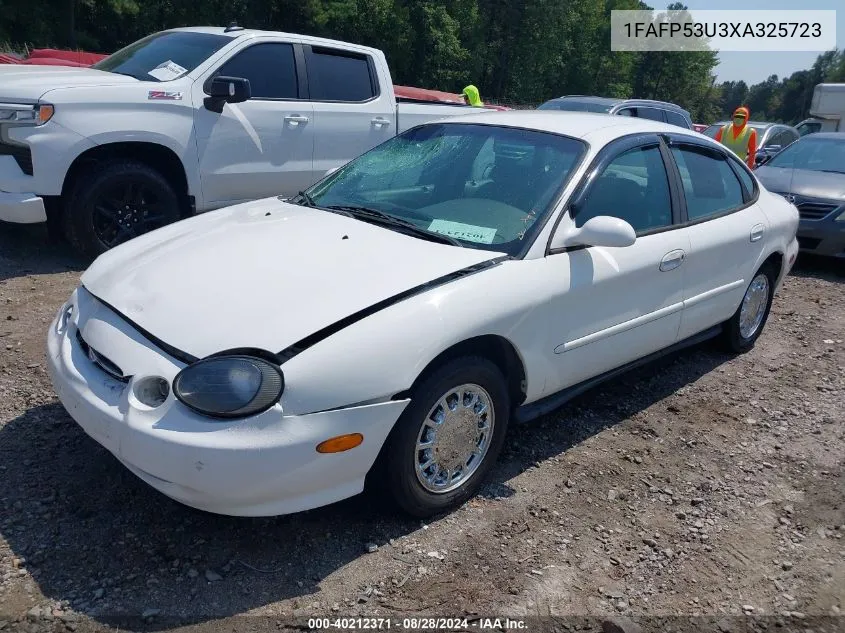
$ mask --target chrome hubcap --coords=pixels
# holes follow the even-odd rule
[[[458,488],[468,480],[482,463],[491,443],[495,419],[491,398],[485,389],[476,384],[464,384],[446,392],[430,410],[421,427],[415,448],[416,460],[416,473],[419,483],[427,490],[434,493],[446,493]]]
[[[752,281],[747,290],[743,299],[740,313],[739,326],[741,336],[745,339],[749,339],[755,335],[762,323],[767,305],[769,296],[769,282],[767,276],[763,274],[758,274]]]

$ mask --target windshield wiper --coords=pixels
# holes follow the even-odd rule
[[[296,204],[301,204],[302,206],[315,207],[317,206],[312,197],[307,192],[303,191],[299,191],[298,196],[301,201]]]
[[[830,173],[845,174],[845,171],[828,169],[820,169],[822,170],[817,170],[823,172]]]
[[[391,226],[406,230],[426,239],[456,246],[463,247],[462,243],[456,239],[449,236],[422,228],[407,220],[368,207],[352,205],[327,205],[326,209],[340,212],[351,217],[374,221],[387,226]]]
[[[110,71],[106,71],[113,74],[117,74],[125,76],[131,77],[137,80],[138,78],[136,75],[129,73],[112,70]]]

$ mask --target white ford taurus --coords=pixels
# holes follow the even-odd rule
[[[587,387],[667,351],[717,335],[735,352],[750,350],[765,325],[774,293],[797,256],[798,211],[783,198],[765,191],[742,162],[709,138],[650,121],[591,114],[511,112],[456,118],[415,128],[363,155],[291,200],[265,199],[204,214],[144,235],[98,257],[49,329],[48,350],[52,378],[62,403],[82,428],[148,484],[186,505],[228,515],[276,515],[317,507],[360,493],[370,472],[378,473],[401,508],[420,517],[459,505],[477,490],[503,446],[509,420],[544,415]]]

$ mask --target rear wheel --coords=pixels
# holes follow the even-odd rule
[[[508,423],[510,404],[505,380],[498,368],[485,358],[467,357],[450,362],[435,371],[412,391],[410,403],[397,423],[387,446],[385,472],[390,493],[400,507],[413,516],[426,517],[450,510],[462,504],[478,490],[501,450]]]
[[[724,333],[724,341],[730,350],[736,353],[743,353],[751,350],[761,334],[769,316],[777,277],[777,272],[774,266],[768,265],[760,269],[754,276],[748,286],[738,309],[731,319],[725,324]]]
[[[92,257],[142,234],[176,221],[181,218],[179,198],[167,179],[154,169],[143,163],[130,160],[123,160],[108,164],[103,163],[81,176],[71,191],[66,208],[64,221],[65,233],[73,248]]]

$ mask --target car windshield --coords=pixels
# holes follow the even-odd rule
[[[539,105],[538,110],[555,110],[602,113],[608,113],[612,109],[613,105],[604,103],[578,100],[553,100]]]
[[[120,50],[94,65],[95,69],[134,77],[146,81],[171,81],[191,71],[232,40],[227,36],[205,33],[173,31],[157,33],[144,38]]]
[[[841,173],[845,174],[845,135],[841,138],[819,138],[813,134],[795,142],[776,155],[766,166]]]
[[[573,138],[545,132],[475,124],[446,123],[425,125],[405,132],[352,161],[293,200],[299,203],[355,214],[363,220],[373,220],[374,212],[380,216],[381,223],[400,231],[411,228],[420,236],[448,237],[458,245],[516,255],[532,239],[559,193],[581,160],[586,150],[586,143]],[[394,228],[384,219],[395,220]]]

